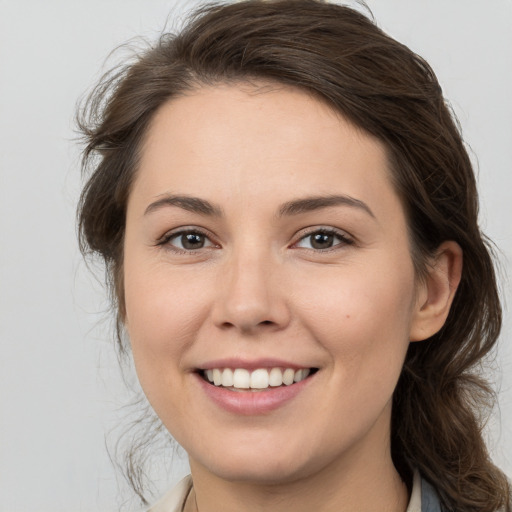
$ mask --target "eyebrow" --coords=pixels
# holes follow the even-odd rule
[[[362,210],[375,219],[375,215],[374,214],[367,204],[360,200],[346,195],[329,195],[325,196],[308,197],[288,202],[282,205],[279,211],[279,216],[287,216],[305,213],[320,209],[336,206],[346,206],[356,208]]]
[[[170,206],[175,206],[194,213],[207,216],[214,216],[219,217],[223,215],[222,209],[203,199],[182,195],[165,195],[165,196],[150,204],[145,210],[144,215],[161,209]]]
[[[367,204],[360,200],[346,195],[329,195],[327,196],[319,196],[307,197],[287,202],[282,205],[279,210],[279,216],[289,216],[296,215],[334,206],[346,206],[360,209],[375,219],[375,216]],[[211,216],[220,217],[224,215],[222,209],[206,200],[200,198],[183,195],[166,195],[151,204],[145,210],[144,215],[161,209],[170,206],[175,206],[191,212],[206,216]]]

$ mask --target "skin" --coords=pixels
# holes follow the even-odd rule
[[[306,511],[406,510],[408,492],[392,464],[389,447],[391,400],[410,341],[423,340],[437,331],[445,321],[459,279],[462,256],[457,244],[448,241],[441,246],[425,280],[416,279],[403,207],[390,182],[385,148],[379,141],[357,129],[324,104],[301,91],[287,88],[235,84],[201,88],[166,104],[155,114],[142,149],[140,165],[128,202],[124,254],[126,322],[140,383],[160,419],[189,455],[195,493],[186,507],[203,512],[283,510]],[[243,416],[221,409],[209,399],[198,384],[196,370],[207,361],[228,357],[276,358],[319,369],[306,387],[284,406],[263,415]],[[283,205],[308,197],[325,197],[335,195],[358,200],[283,214]],[[194,211],[161,200],[177,194],[210,202],[217,214]],[[182,229],[205,233],[203,248],[180,250]],[[336,230],[330,249],[313,249],[311,235],[323,227]]]

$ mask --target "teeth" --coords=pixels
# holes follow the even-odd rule
[[[216,386],[220,386],[222,383],[222,373],[220,369],[213,369],[213,381]]]
[[[269,387],[269,372],[265,369],[259,369],[251,372],[250,384],[251,389],[264,389]]]
[[[250,375],[248,370],[244,369],[235,369],[233,373],[233,387],[241,389],[246,389],[250,388]]]
[[[232,370],[228,368],[222,372],[222,386],[224,387],[228,387],[233,386],[234,380],[234,375]]]
[[[205,375],[208,381],[216,386],[231,387],[239,389],[266,389],[270,387],[277,387],[283,385],[289,386],[294,383],[304,380],[310,373],[310,369],[306,368],[295,370],[291,368],[284,369],[278,367],[270,369],[257,369],[251,372],[245,369],[241,368],[232,369],[228,368],[222,369],[217,368],[205,370]]]
[[[273,387],[281,386],[283,382],[283,375],[282,371],[278,368],[272,368],[269,374],[269,385]]]
[[[283,384],[288,385],[289,385],[293,384],[294,380],[294,377],[295,373],[293,369],[287,368],[283,373]]]
[[[310,371],[309,369],[299,369],[301,370],[297,370],[294,375],[294,382],[299,382],[302,380],[303,380],[309,375]]]

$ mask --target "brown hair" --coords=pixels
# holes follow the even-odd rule
[[[424,274],[427,259],[444,240],[455,240],[465,252],[462,279],[444,329],[424,342],[411,343],[394,396],[392,419],[392,454],[395,465],[405,479],[415,467],[435,486],[446,509],[487,512],[509,506],[510,492],[505,476],[492,464],[482,437],[482,411],[492,404],[495,396],[480,374],[480,363],[496,343],[501,324],[501,312],[491,251],[477,224],[478,202],[474,173],[458,127],[445,101],[434,73],[424,60],[380,30],[371,20],[351,8],[313,0],[250,0],[228,5],[211,5],[198,9],[179,35],[164,34],[155,46],[142,54],[137,61],[101,82],[82,111],[78,125],[85,136],[84,169],[93,166],[78,207],[81,250],[99,253],[104,258],[118,311],[118,328],[122,325],[124,313],[122,271],[126,203],[137,167],[138,151],[151,118],[164,102],[202,84],[251,80],[263,80],[298,87],[323,99],[357,126],[380,139],[387,148],[395,186],[405,208],[409,225],[413,259],[419,276]]]

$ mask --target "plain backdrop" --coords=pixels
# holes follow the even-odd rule
[[[101,72],[106,57],[114,47],[138,35],[156,38],[169,18],[174,20],[195,3],[157,0],[0,0],[0,512],[112,511],[124,505],[130,510],[129,494],[110,463],[105,446],[105,437],[125,420],[121,408],[128,398],[113,348],[107,298],[101,284],[102,270],[98,269],[94,278],[78,256],[74,211],[80,187],[79,150],[74,140],[73,116],[77,99],[90,89]],[[459,119],[477,169],[481,195],[481,224],[501,250],[504,302],[512,302],[506,273],[510,274],[512,255],[512,0],[367,0],[380,26],[423,56],[432,64]],[[512,475],[512,313],[507,309],[501,345],[496,360],[495,380],[500,388],[500,409],[491,419],[486,434],[495,461]],[[162,489],[173,484],[187,469],[183,460],[178,460]]]

